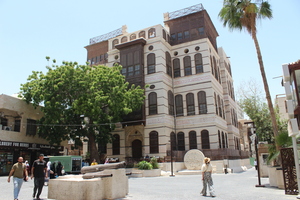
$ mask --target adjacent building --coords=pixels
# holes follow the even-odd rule
[[[35,109],[31,104],[28,104],[24,101],[18,98],[2,94],[0,97],[0,175],[7,175],[9,172],[12,166],[17,160],[20,155],[31,164],[35,160],[37,159],[39,154],[42,153],[46,155],[58,155],[60,151],[64,150],[63,146],[51,146],[48,141],[37,136],[37,122],[43,115],[43,114],[39,106]]]
[[[169,154],[171,147],[174,151],[177,161],[181,161],[186,151],[193,149],[200,149],[205,155],[210,157],[214,160],[233,159],[239,159],[248,157],[248,153],[241,150],[240,137],[238,126],[238,108],[235,98],[230,60],[223,49],[217,45],[218,33],[202,3],[194,6],[177,11],[164,14],[164,25],[156,25],[128,33],[126,26],[106,34],[90,39],[90,44],[86,46],[87,52],[87,60],[93,65],[103,64],[109,66],[120,63],[123,67],[121,72],[129,83],[142,86],[149,85],[145,90],[146,99],[142,109],[126,116],[113,133],[115,139],[112,144],[108,144],[106,149],[101,149],[110,157],[117,157],[122,160],[138,159],[145,156],[157,156],[164,158]]]

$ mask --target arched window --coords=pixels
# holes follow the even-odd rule
[[[177,135],[177,139],[178,149],[180,151],[184,151],[185,149],[185,137],[183,132],[179,132]]]
[[[149,55],[148,53],[147,60],[147,64],[148,74],[156,73],[155,72],[155,67],[156,63],[155,59],[155,55],[154,53],[150,53]]]
[[[218,129],[218,136],[219,148],[222,148],[222,145],[220,132]]]
[[[125,36],[121,38],[121,43],[127,42],[127,36]]]
[[[176,134],[173,132],[171,132],[170,137],[171,144],[171,148],[172,150],[176,150],[177,143],[176,140]]]
[[[222,117],[222,113],[221,104],[220,96],[218,94],[218,99],[217,97],[218,101],[219,115],[221,117]]]
[[[132,40],[136,39],[136,34],[131,34],[130,36],[130,40]]]
[[[113,136],[113,140],[112,145],[113,155],[120,155],[120,136],[118,134],[114,134]]]
[[[119,40],[117,39],[116,39],[112,41],[112,49],[115,49],[115,47],[118,43],[119,45]]]
[[[166,31],[163,29],[162,28],[163,37],[166,41],[167,40],[166,35]]]
[[[225,111],[224,104],[224,100],[221,101],[223,114],[223,119],[225,119]]]
[[[195,108],[194,99],[194,95],[193,93],[189,93],[186,95],[187,111],[187,115],[195,115]]]
[[[185,115],[183,113],[183,100],[182,95],[176,95],[175,98],[176,114],[176,116],[181,116]]]
[[[156,37],[156,33],[155,28],[151,28],[150,30],[149,28],[148,34],[148,38],[152,38]]]
[[[215,57],[213,57],[213,63],[215,75],[216,80],[218,80],[219,75],[218,74],[217,66]]]
[[[212,75],[214,75],[214,69],[213,65],[212,56],[210,56],[210,60],[211,70]]]
[[[215,105],[216,115],[218,115],[218,109],[217,100],[216,93],[214,93]]]
[[[228,148],[228,140],[227,133],[225,133],[225,136],[226,148]]]
[[[207,114],[207,106],[206,97],[206,93],[205,91],[202,91],[198,92],[198,102],[199,110],[199,114]]]
[[[183,58],[184,64],[184,72],[185,76],[192,75],[191,60],[190,56],[186,56]]]
[[[207,130],[202,130],[201,133],[201,137],[202,149],[210,149],[210,146],[209,133]]]
[[[158,132],[154,131],[152,131],[152,133],[151,131],[149,135],[150,145],[150,153],[159,153],[159,143]]]
[[[181,76],[180,65],[180,60],[177,58],[173,60],[173,69],[174,73],[173,71],[174,75],[174,78],[179,77]]]
[[[170,91],[168,91],[168,105],[169,115],[174,115],[174,96],[172,92]]]
[[[232,75],[231,70],[231,65],[229,63],[228,66],[230,75]]]
[[[224,132],[222,130],[222,148],[225,148],[226,147],[225,138]]]
[[[171,60],[171,56],[169,52],[167,52],[165,53],[166,57],[166,66],[167,74],[172,77],[172,71]]]
[[[149,108],[149,115],[152,115],[157,114],[157,94],[155,92],[151,92],[148,96]]]
[[[190,131],[189,134],[189,145],[190,149],[198,149],[197,146],[197,141],[196,132],[194,131]]]
[[[145,35],[145,31],[141,31],[140,33],[139,31],[139,38],[146,38]]]
[[[202,54],[198,53],[194,55],[195,62],[196,74],[201,73],[205,72],[203,71],[203,67]]]

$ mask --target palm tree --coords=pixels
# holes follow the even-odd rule
[[[267,18],[272,19],[272,10],[270,5],[267,1],[261,0],[256,0],[256,3],[254,3],[250,0],[224,0],[223,7],[219,13],[219,16],[224,26],[228,26],[231,31],[237,29],[241,31],[242,29],[246,29],[252,37],[254,41],[257,53],[258,60],[262,77],[267,100],[272,122],[272,126],[274,135],[274,137],[278,137],[278,130],[277,125],[276,118],[267,81],[263,62],[261,53],[259,45],[257,38],[257,31],[256,24],[257,20]]]

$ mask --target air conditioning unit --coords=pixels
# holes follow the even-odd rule
[[[11,131],[11,127],[9,126],[3,126],[3,130],[10,131]]]

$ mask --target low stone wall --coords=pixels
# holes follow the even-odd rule
[[[95,199],[114,199],[123,198],[127,195],[129,191],[128,182],[128,178],[126,175],[125,169],[104,169],[105,174],[112,174],[112,177],[101,178],[85,179],[82,178],[82,175],[70,175],[62,176],[56,179],[50,179],[48,189],[48,199],[64,200],[68,200],[72,199],[72,200]]]
[[[176,172],[187,168],[185,166],[184,163],[185,162],[173,162],[173,171]],[[160,169],[162,169],[164,171],[171,171],[171,163],[169,162],[165,162],[163,163],[159,163],[160,167]]]
[[[126,173],[130,173],[132,174],[128,176],[130,177],[157,177],[161,176],[161,169],[144,170],[140,170],[135,168],[128,168],[130,169],[126,169]]]
[[[228,160],[228,166],[226,166],[230,169],[229,172],[231,169],[231,173],[237,173],[245,171],[250,168],[251,168],[250,161],[250,159],[248,158],[246,159],[242,159],[232,160]]]

